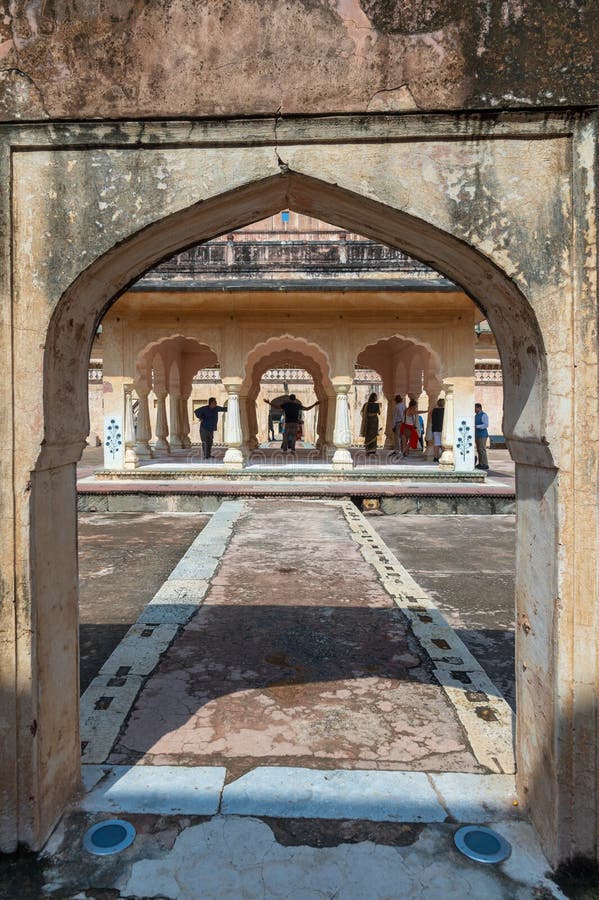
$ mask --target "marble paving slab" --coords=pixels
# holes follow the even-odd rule
[[[417,772],[364,771],[303,769],[292,767],[258,767],[225,787],[221,810],[223,814],[302,818],[347,819],[394,822],[442,822],[447,814],[439,802],[426,774]]]
[[[81,808],[87,812],[142,813],[157,815],[213,815],[218,812],[226,771],[223,767],[185,767],[113,766],[105,769],[106,774],[97,781],[81,802]],[[97,776],[96,772],[90,773],[92,777]]]

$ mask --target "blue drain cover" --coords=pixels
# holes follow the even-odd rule
[[[134,841],[136,834],[135,828],[127,821],[115,819],[100,822],[89,828],[84,835],[83,844],[86,850],[95,855],[108,855],[120,852],[130,846]]]
[[[495,864],[503,861],[511,855],[511,846],[508,841],[499,834],[491,829],[483,826],[466,826],[459,829],[454,836],[456,847],[469,858],[477,862]]]

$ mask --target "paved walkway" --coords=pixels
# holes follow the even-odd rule
[[[67,898],[110,897],[235,900],[239,898],[377,900],[402,897],[516,900],[564,896],[546,877],[547,866],[531,828],[514,802],[511,712],[498,691],[423,588],[411,576],[352,503],[335,501],[254,500],[222,503],[85,691],[81,706],[85,792],[62,819],[43,856],[43,895]],[[458,823],[490,823],[512,843],[512,856],[498,867],[481,866],[460,856],[452,841]],[[81,849],[82,834],[88,825],[118,814],[137,828],[135,843],[119,857],[96,858]]]
[[[298,767],[512,773],[511,712],[499,692],[423,590],[401,565],[352,503],[262,500],[223,504],[106,663],[83,697],[84,761],[92,763],[171,765],[220,765],[236,776],[260,764]]]
[[[324,503],[303,504],[286,501],[255,501],[248,503],[199,611],[170,647],[167,654],[146,683],[108,762],[121,764],[188,765],[224,765],[238,774],[259,764],[366,769],[410,769],[471,772],[482,771],[455,710],[434,675],[431,661],[412,633],[408,623],[351,537],[342,508]]]

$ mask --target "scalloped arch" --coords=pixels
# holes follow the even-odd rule
[[[248,390],[263,362],[265,366],[260,373],[262,374],[275,364],[273,361],[278,354],[291,354],[296,353],[298,358],[313,364],[320,376],[322,383],[332,391],[330,359],[325,350],[317,343],[287,333],[272,337],[256,345],[246,355],[243,362],[244,389]]]
[[[197,369],[207,366],[218,366],[218,357],[213,347],[206,343],[179,333],[175,333],[158,339],[149,343],[137,355],[135,366],[136,371],[134,384],[143,383],[151,387],[151,372],[155,358],[158,354],[162,359],[166,371],[168,369],[165,358],[161,351],[172,349],[181,351],[191,357],[196,355],[201,360]],[[165,378],[168,382],[168,370]],[[184,373],[180,373],[182,378]]]
[[[360,350],[356,357],[356,363],[362,355],[375,350],[375,348],[381,345],[390,345],[393,341],[402,342],[407,345],[411,345],[425,352],[433,363],[434,370],[440,380],[443,380],[441,375],[442,369],[441,361],[436,351],[431,347],[429,343],[420,339],[411,336],[407,337],[399,333],[376,340],[371,341]]]

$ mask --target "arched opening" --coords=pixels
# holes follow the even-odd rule
[[[91,340],[102,314],[135,277],[174,251],[283,208],[291,208],[335,222],[423,258],[461,284],[483,308],[496,334],[506,375],[504,427],[515,459],[540,468],[536,477],[546,491],[553,478],[552,460],[545,436],[546,378],[543,342],[532,309],[514,283],[479,251],[424,221],[329,184],[291,172],[245,186],[172,215],[137,233],[94,262],[66,291],[51,320],[44,363],[44,440],[32,486],[36,517],[32,542],[33,568],[39,572],[47,571],[47,561],[58,553],[65,561],[59,585],[41,578],[36,584],[35,605],[54,611],[57,589],[63,598],[60,627],[65,636],[62,656],[53,661],[55,667],[64,668],[66,659],[76,659],[76,605],[75,522],[68,522],[62,533],[49,540],[39,539],[53,518],[57,503],[74,505],[74,488],[68,464],[78,460],[87,432],[86,378]],[[48,755],[65,770],[60,784],[54,784],[52,771],[46,769],[41,780],[48,786],[43,799],[42,819],[50,825],[77,782],[79,749],[75,736],[48,728]],[[64,692],[48,716],[72,720],[77,704],[76,690]],[[524,731],[520,735],[520,752],[529,770]],[[225,359],[221,359],[224,382],[230,377]],[[532,697],[524,697],[520,708],[529,711]],[[54,478],[53,490],[46,491],[44,478]],[[165,369],[161,377],[176,380],[176,375]],[[534,518],[539,511],[533,500],[529,513]],[[348,360],[348,378],[355,361]]]
[[[256,401],[260,388],[261,377],[270,369],[288,365],[301,367],[313,377],[314,391],[319,403],[315,425],[316,446],[321,447],[327,440],[327,435],[330,430],[329,415],[329,404],[334,395],[330,374],[330,365],[325,352],[319,346],[302,338],[298,338],[291,335],[282,335],[277,337],[273,337],[255,347],[246,357],[244,367],[245,375],[240,395],[246,398],[246,416],[249,446],[254,448],[258,445],[257,436]]]
[[[135,453],[139,459],[151,458],[157,450],[170,453],[172,449],[189,449],[192,443],[190,435],[193,414],[192,403],[192,389],[194,377],[199,370],[219,366],[217,355],[212,348],[193,339],[178,334],[152,342],[138,353],[135,365],[136,376],[133,387],[138,400]],[[116,399],[118,412],[118,393],[114,389],[112,394]],[[167,396],[169,416],[167,418]],[[149,410],[151,400],[153,409]],[[107,381],[111,378],[108,372]]]
[[[383,445],[388,448],[396,447],[395,434],[393,430],[394,397],[400,394],[403,398],[416,399],[419,412],[424,413],[423,424],[425,433],[428,425],[428,413],[430,406],[436,402],[442,385],[442,364],[437,353],[433,349],[417,339],[400,335],[396,335],[369,344],[357,355],[356,366],[375,371],[380,375],[385,402],[381,417]]]
[[[53,354],[46,353],[44,368],[45,444],[42,455],[54,444],[73,445],[74,458],[78,458],[82,445],[81,435],[87,435],[85,383],[79,375],[87,369],[92,341],[101,317],[127,286],[147,269],[181,249],[286,208],[324,219],[401,249],[422,260],[460,284],[485,313],[498,342],[505,378],[504,434],[508,437],[514,458],[518,459],[520,443],[534,444],[536,457],[548,465],[552,464],[545,436],[545,359],[542,338],[531,307],[514,283],[478,251],[424,221],[354,193],[297,173],[274,176],[231,191],[226,196],[213,198],[171,215],[133,236],[88,266],[65,293],[53,315],[48,332],[49,345],[57,348]],[[75,405],[66,398],[75,395]],[[65,417],[66,405],[72,413]]]

